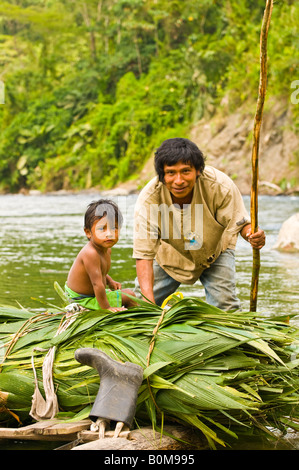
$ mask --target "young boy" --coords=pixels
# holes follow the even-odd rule
[[[111,263],[111,247],[117,243],[119,236],[119,231],[123,221],[123,217],[116,204],[109,200],[103,199],[92,203],[88,206],[85,217],[84,231],[89,241],[80,251],[71,268],[65,286],[65,290],[70,299],[88,309],[96,310],[101,309],[108,309],[113,312],[116,312],[135,305],[134,301],[128,297],[125,293],[135,296],[133,292],[128,290],[121,290],[121,284],[113,280],[108,274]]]

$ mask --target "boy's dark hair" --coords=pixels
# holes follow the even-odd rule
[[[106,199],[100,199],[102,200],[94,201],[89,204],[85,214],[84,223],[84,228],[91,230],[92,227],[95,221],[107,216],[108,220],[113,224],[117,224],[120,229],[123,223],[123,217],[117,205],[113,201]]]
[[[194,166],[196,170],[203,171],[205,166],[205,160],[203,154],[199,149],[196,144],[188,139],[184,138],[174,138],[165,140],[155,152],[155,168],[159,178],[159,181],[164,182],[164,165],[170,166],[174,165],[179,162],[183,162]]]

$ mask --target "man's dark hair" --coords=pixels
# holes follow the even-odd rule
[[[155,152],[155,168],[159,178],[159,181],[164,181],[164,165],[170,166],[174,165],[179,162],[187,163],[194,167],[201,172],[204,170],[205,164],[205,160],[203,154],[199,149],[196,144],[188,139],[184,138],[173,138],[165,140]]]
[[[85,228],[91,230],[93,225],[96,220],[99,220],[106,216],[107,216],[109,223],[117,224],[119,228],[122,226],[123,221],[123,217],[117,205],[113,201],[106,199],[100,199],[102,200],[94,201],[89,204],[85,214],[84,225]]]

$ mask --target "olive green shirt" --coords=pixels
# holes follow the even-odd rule
[[[243,199],[237,187],[229,177],[220,171],[207,165],[203,172],[198,178],[195,184],[191,204],[185,205],[181,208],[172,202],[171,194],[164,184],[155,177],[145,186],[139,195],[135,206],[134,227],[133,257],[137,259],[155,259],[162,268],[172,277],[181,283],[192,284],[198,279],[202,272],[212,264],[225,249],[229,248],[234,249],[237,241],[238,234],[243,227],[249,223],[249,216],[245,208]]]

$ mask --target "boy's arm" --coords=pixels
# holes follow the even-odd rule
[[[95,296],[101,308],[106,309],[112,309],[108,301],[106,293],[106,287],[103,281],[103,276],[101,263],[101,259],[94,251],[91,256],[85,256],[83,260],[84,265],[87,273],[92,284]]]
[[[111,290],[120,290],[121,288],[121,283],[118,282],[113,280],[110,275],[106,275],[106,280],[107,284]]]

